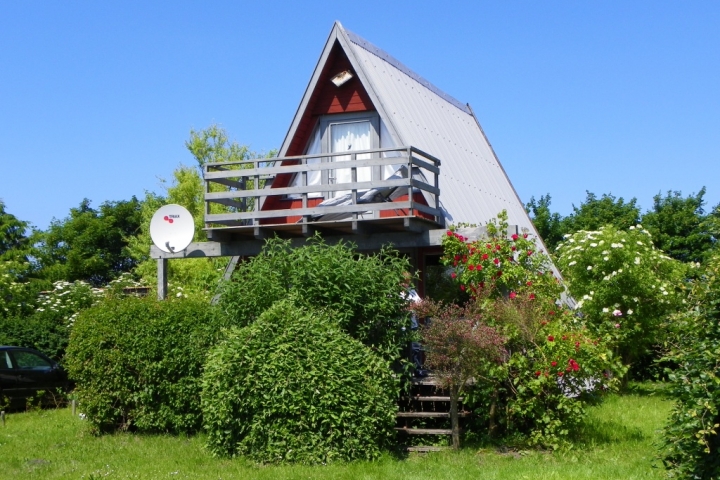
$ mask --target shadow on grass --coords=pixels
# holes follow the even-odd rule
[[[610,419],[586,418],[583,424],[575,431],[571,435],[571,440],[578,445],[603,445],[614,444],[631,441],[641,441],[647,439],[646,434],[638,427],[626,425],[616,420]]]
[[[643,397],[650,396],[656,396],[662,398],[671,398],[669,390],[670,384],[663,382],[640,382],[630,381],[622,393],[626,395],[635,395]]]

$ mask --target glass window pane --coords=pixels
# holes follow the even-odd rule
[[[44,370],[48,370],[52,368],[52,364],[43,358],[31,352],[17,351],[12,353],[19,368],[23,369]]]

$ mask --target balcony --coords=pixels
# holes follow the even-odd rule
[[[244,237],[261,238],[269,233],[287,237],[307,236],[318,230],[339,234],[423,231],[444,227],[444,218],[440,207],[439,186],[440,160],[414,147],[394,148],[299,156],[206,164],[204,168],[205,190],[205,227],[212,239],[240,239]]]

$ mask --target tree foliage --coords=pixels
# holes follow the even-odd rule
[[[134,197],[128,201],[106,201],[97,209],[92,208],[89,199],[84,199],[77,208],[71,209],[70,215],[63,220],[53,220],[48,230],[43,233],[37,252],[42,276],[52,281],[63,280],[71,281],[82,280],[96,286],[104,285],[124,272],[129,272],[136,266],[136,262],[127,252],[128,239],[138,233],[141,220],[141,202]]]
[[[549,194],[541,196],[537,201],[533,196],[526,205],[526,210],[530,215],[533,223],[540,237],[550,252],[553,252],[558,243],[562,241],[563,235],[567,233],[563,218],[559,213],[550,211],[551,199]]]
[[[564,231],[568,233],[584,230],[597,230],[606,225],[611,225],[619,229],[626,229],[640,222],[640,210],[634,197],[626,203],[622,196],[617,198],[611,194],[604,194],[599,198],[588,190],[586,198],[579,207],[573,206],[573,211],[564,221],[566,225]]]
[[[149,230],[150,221],[155,211],[162,206],[168,204],[178,204],[188,209],[195,221],[195,242],[207,241],[207,234],[204,229],[205,225],[205,188],[202,176],[203,166],[210,163],[240,161],[263,156],[274,157],[275,151],[264,155],[251,151],[249,147],[230,140],[226,131],[218,125],[214,124],[203,130],[190,130],[190,138],[184,143],[194,161],[192,166],[182,165],[178,166],[173,173],[171,181],[161,181],[165,190],[164,196],[148,192],[143,203],[141,228],[139,233],[131,242],[132,257],[138,262],[137,274],[148,284],[155,284],[157,280],[157,270],[155,261],[149,258],[149,250],[152,243]],[[169,285],[209,296],[214,294],[224,269],[227,264],[227,259],[219,258],[194,258],[192,259],[170,260],[168,264],[168,279]],[[211,213],[222,213],[228,211],[228,207],[218,204],[210,204]],[[219,185],[211,185],[215,190]]]
[[[671,257],[684,262],[701,262],[708,251],[713,246],[714,240],[711,232],[707,228],[703,197],[707,190],[703,187],[697,194],[690,194],[684,199],[680,191],[668,192],[664,197],[659,194],[654,197],[653,208],[642,217],[643,224],[652,235],[653,242],[657,248],[665,252]]]

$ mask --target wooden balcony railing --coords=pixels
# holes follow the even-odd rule
[[[299,223],[312,223],[329,219],[355,220],[381,217],[383,211],[405,212],[405,216],[421,216],[442,226],[443,218],[439,201],[440,160],[413,147],[352,151],[341,155],[335,153],[205,164],[204,168],[205,192],[205,222],[208,229],[224,227],[263,226],[286,223],[289,215],[300,218]],[[270,197],[295,200],[295,208],[288,209],[287,202],[267,201]],[[308,184],[308,176],[313,174],[322,181]],[[387,165],[397,169],[394,175],[387,177]],[[274,182],[283,174],[285,182]],[[318,204],[318,197],[325,199],[324,204]],[[348,181],[338,183],[341,176]],[[336,175],[341,169],[345,175]],[[219,208],[212,205],[217,204],[224,206]],[[362,180],[358,181],[358,170]]]

